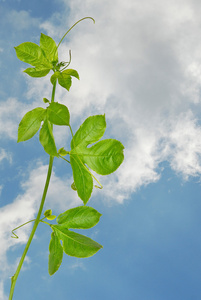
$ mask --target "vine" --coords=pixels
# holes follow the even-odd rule
[[[96,225],[99,221],[101,215],[98,211],[91,207],[86,205],[90,199],[94,186],[101,189],[104,187],[101,184],[90,171],[89,168],[101,175],[108,175],[115,171],[123,161],[124,157],[123,152],[124,147],[120,142],[114,139],[107,139],[99,141],[102,137],[106,129],[105,115],[96,115],[88,117],[74,135],[70,123],[70,113],[67,106],[55,101],[56,87],[57,83],[69,92],[72,82],[72,77],[79,79],[79,75],[76,70],[68,68],[71,62],[71,51],[69,51],[69,62],[59,62],[58,55],[58,48],[70,30],[80,22],[86,19],[91,19],[95,23],[94,19],[90,17],[85,17],[76,22],[63,36],[57,46],[55,42],[52,38],[42,33],[40,37],[40,45],[30,42],[26,42],[21,44],[15,48],[18,59],[32,66],[23,71],[31,77],[39,78],[48,75],[50,71],[53,71],[50,81],[52,85],[52,92],[51,101],[44,97],[43,100],[48,106],[46,108],[38,107],[26,113],[19,124],[18,131],[18,142],[23,142],[29,140],[40,130],[39,135],[39,140],[45,151],[49,156],[49,165],[44,189],[40,205],[36,219],[26,222],[12,230],[13,238],[19,238],[14,231],[29,223],[34,222],[33,227],[21,258],[15,273],[11,279],[11,286],[9,300],[12,300],[16,282],[25,258],[39,223],[41,222],[50,226],[52,230],[49,248],[48,272],[51,276],[58,270],[62,262],[63,253],[72,256],[81,258],[93,256],[103,246],[86,236],[75,232],[69,229],[89,229]],[[50,181],[54,158],[62,159],[71,165],[73,177],[73,181],[71,188],[76,191],[78,195],[83,202],[84,205],[69,209],[57,216],[53,215],[51,209],[45,210],[43,219],[41,217]],[[65,150],[63,147],[57,150],[53,133],[53,125],[64,126],[68,127],[72,135],[71,146],[71,150]],[[56,224],[52,224],[47,222],[56,219]],[[99,186],[93,184],[93,179],[95,179]],[[68,155],[68,159],[64,157]]]

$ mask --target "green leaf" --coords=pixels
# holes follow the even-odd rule
[[[75,191],[77,191],[77,189],[74,182],[71,184],[71,188]]]
[[[88,166],[90,168],[100,175],[106,175],[110,174],[116,170],[120,165],[123,161],[124,157],[123,152],[124,146],[118,141],[114,139],[107,139],[99,142],[93,146],[89,148],[81,150],[80,151],[82,154],[82,158],[83,160]]]
[[[64,70],[61,74],[64,76],[68,76],[66,75],[72,76],[78,79],[79,81],[79,75],[77,71],[73,69],[68,69]]]
[[[49,246],[49,255],[48,270],[50,275],[53,275],[59,268],[61,264],[63,256],[63,247],[62,247],[59,239],[55,232],[53,231],[51,235],[51,238]]]
[[[69,69],[65,70],[63,72],[59,72],[59,74],[55,75],[55,77],[56,79],[56,75],[57,76],[59,84],[63,87],[69,91],[71,86],[72,82],[71,76],[76,77],[78,79],[79,79],[79,75],[77,71],[73,69]],[[53,78],[51,82],[54,80],[54,78]]]
[[[57,102],[52,102],[47,109],[47,117],[50,122],[56,125],[64,125],[69,126],[70,118],[70,116],[68,108],[64,105]]]
[[[52,215],[52,211],[53,210],[49,209],[45,211],[44,214],[45,217],[48,217]]]
[[[71,77],[72,76],[63,74],[63,72],[59,74],[58,81],[60,85],[69,91],[72,83]]]
[[[50,80],[53,85],[54,83],[58,78],[60,73],[61,72],[57,71],[51,76]]]
[[[52,127],[50,123],[47,119],[45,119],[39,134],[39,138],[40,142],[44,148],[45,151],[51,156],[58,156],[58,155],[55,143],[54,138],[52,131]]]
[[[45,109],[39,107],[32,110],[25,114],[20,123],[18,129],[18,142],[26,141],[27,140],[33,137],[37,132],[38,131],[45,116]]]
[[[49,220],[53,220],[57,217],[55,215],[52,215],[45,217]]]
[[[42,33],[41,32],[40,42],[40,46],[44,52],[47,59],[51,62],[58,62],[58,57],[57,46],[54,40],[50,37]]]
[[[50,103],[50,102],[47,98],[43,98],[43,102],[46,103]]]
[[[52,228],[56,233],[60,240],[62,240],[63,249],[65,253],[71,256],[79,257],[80,258],[89,257],[93,255],[99,250],[103,247],[102,246],[96,242],[89,238],[83,235],[70,231],[66,229],[64,224],[60,224],[62,225],[52,225]]]
[[[71,142],[71,149],[72,149],[80,145],[87,147],[87,145],[91,144],[95,142],[101,138],[104,134],[106,127],[105,115],[94,115],[96,116],[91,116],[86,119],[77,131],[73,138]]]
[[[25,42],[16,47],[14,47],[16,51],[16,54],[19,59],[24,62],[32,65],[32,66],[50,68],[50,69],[52,68],[52,64],[47,60],[43,53],[43,51],[37,44],[30,42]]]
[[[86,165],[99,174],[104,175],[110,174],[116,170],[120,165],[123,161],[124,157],[123,152],[124,147],[119,141],[112,139],[103,140],[88,148],[89,145],[98,141],[103,135],[105,131],[106,125],[105,119],[105,115],[95,115],[97,116],[92,116],[86,119],[80,127],[74,136],[71,142],[70,160],[73,172],[73,176],[78,195],[83,201],[86,204],[90,197],[92,192],[93,187],[93,183],[92,176]]]
[[[63,147],[58,150],[58,154],[62,156],[65,156],[70,153],[63,148],[65,147]]]
[[[30,76],[33,77],[43,77],[47,75],[50,71],[50,68],[46,69],[48,68],[43,68],[38,67],[34,68],[28,68],[25,70],[23,71],[26,73]]]
[[[93,180],[91,175],[88,171],[87,167],[85,166],[77,155],[70,155],[70,161],[73,173],[74,183],[77,190],[78,195],[82,200],[84,203],[85,204],[87,203],[91,196],[91,195],[93,188]]]
[[[67,228],[82,229],[87,229],[91,228],[96,225],[99,221],[101,215],[98,211],[91,207],[85,206],[78,206],[80,207],[73,208],[68,210],[61,214],[57,217],[57,223],[60,224],[64,224],[66,229]]]

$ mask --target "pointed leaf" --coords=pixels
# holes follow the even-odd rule
[[[57,223],[60,224],[64,224],[66,229],[67,228],[82,229],[87,229],[91,228],[96,225],[99,221],[101,215],[98,211],[91,207],[85,206],[78,206],[80,207],[73,208],[68,210],[57,217]]]
[[[78,156],[70,155],[70,161],[73,172],[74,183],[77,190],[78,195],[82,200],[84,203],[85,204],[87,203],[90,198],[93,188],[93,180],[91,174],[87,171],[87,167],[81,162]]]
[[[59,84],[63,87],[69,91],[72,83],[71,77],[72,76],[63,74],[63,72],[59,74],[58,79]]]
[[[58,78],[60,73],[61,72],[57,71],[51,76],[50,80],[53,85],[54,83]]]
[[[64,227],[64,223],[60,225],[52,225],[52,229],[56,232],[57,236],[62,240],[63,249],[65,253],[71,256],[80,257],[89,257],[93,255],[99,250],[103,247],[102,246],[96,242],[89,238],[83,235],[70,231]]]
[[[78,79],[79,81],[79,75],[77,71],[73,69],[67,69],[63,71],[62,74],[64,76],[65,76],[69,75],[74,77]]]
[[[91,116],[86,119],[80,127],[74,136],[71,142],[71,149],[79,145],[82,145],[86,147],[90,144],[94,143],[95,142],[101,138],[104,134],[106,127],[105,115],[94,115],[96,116]]]
[[[24,62],[32,65],[33,66],[44,67],[48,68],[52,68],[52,67],[51,63],[47,61],[46,57],[44,55],[42,50],[37,44],[29,42],[25,42],[16,47],[14,47],[16,51],[16,54],[19,59]]]
[[[53,134],[52,131],[52,127],[50,123],[47,119],[45,119],[39,134],[39,139],[41,143],[44,148],[44,149],[49,155],[54,156],[58,156],[56,147]]]
[[[47,59],[51,62],[58,62],[58,57],[57,46],[54,40],[50,37],[42,33],[41,32],[40,42],[40,46],[44,52]]]
[[[42,68],[39,67],[35,68],[28,68],[25,70],[23,71],[26,73],[30,76],[33,77],[43,77],[47,75],[50,71],[50,69]]]
[[[51,238],[49,246],[49,255],[48,270],[50,275],[53,275],[59,268],[61,264],[63,256],[63,247],[62,247],[59,239],[55,232],[53,231],[51,235]]]
[[[102,175],[106,175],[110,174],[116,170],[120,165],[123,161],[124,157],[123,152],[124,147],[119,141],[112,139],[107,139],[99,142],[92,146],[92,147],[81,150],[81,154],[84,162],[88,165],[88,167],[95,171],[97,173]]]
[[[32,77],[36,77],[37,78],[46,76],[50,71],[50,68],[46,69],[48,68],[43,68],[37,67],[35,68],[28,68],[25,70],[23,71],[26,73],[30,76]]]
[[[26,141],[27,140],[33,137],[37,132],[38,131],[45,116],[45,109],[39,107],[32,110],[25,114],[20,123],[18,129],[18,142]]]
[[[68,108],[64,105],[57,102],[52,102],[47,109],[47,114],[48,120],[52,123],[56,125],[65,125],[69,126],[70,116]]]

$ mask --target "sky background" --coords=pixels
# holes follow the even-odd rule
[[[117,138],[125,145],[125,160],[116,173],[105,177],[98,177],[105,188],[94,191],[88,205],[97,209],[102,215],[100,223],[85,233],[104,246],[95,256],[85,259],[78,259],[64,255],[62,265],[56,274],[50,277],[48,273],[48,250],[51,232],[50,227],[40,224],[17,282],[13,300],[52,299],[81,300],[117,299],[134,300],[201,300],[201,182],[201,97],[201,2],[197,0],[125,0],[54,0],[0,0],[0,68],[1,72],[0,89],[0,243],[0,300],[8,300],[10,285],[10,278],[14,273],[31,229],[29,225],[17,231],[19,240],[10,238],[12,229],[35,217],[40,201],[47,172],[48,158],[38,140],[38,134],[28,142],[16,144],[18,123],[26,112],[38,106],[46,107],[42,99],[51,97],[51,85],[49,77],[35,80],[22,72],[28,66],[16,58],[14,47],[24,42],[30,41],[38,44],[41,32],[50,36],[58,43],[65,32],[79,19],[90,15],[97,21],[86,20],[76,26],[66,38],[59,50],[59,59],[68,61],[68,51],[72,51],[71,68],[76,69],[80,76],[80,81],[74,79],[70,92],[58,87],[56,91],[56,101],[67,105],[71,114],[71,126],[75,132],[86,118],[93,114],[106,114],[107,129],[104,138]],[[82,204],[75,192],[71,190],[72,174],[68,164],[56,158],[45,208],[51,208],[56,215],[70,208]],[[57,147],[69,149],[70,135],[66,128],[55,129]]]

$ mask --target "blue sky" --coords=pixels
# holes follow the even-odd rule
[[[8,299],[11,277],[14,273],[32,227],[27,226],[18,231],[19,240],[10,238],[12,229],[36,216],[46,176],[48,158],[38,140],[38,135],[27,142],[16,144],[18,123],[26,112],[38,106],[46,107],[42,101],[43,97],[50,98],[51,90],[50,78],[32,79],[21,71],[28,66],[16,58],[14,47],[27,40],[39,44],[40,32],[49,35],[58,42],[68,28],[81,18],[87,16],[94,17],[96,24],[88,19],[73,29],[59,49],[60,60],[68,60],[68,51],[72,51],[71,67],[79,71],[80,81],[74,80],[69,93],[58,87],[56,94],[56,100],[68,106],[71,114],[71,124],[75,132],[88,115],[105,113],[107,125],[105,137],[119,139],[125,145],[125,161],[113,175],[98,178],[105,188],[96,190],[88,204],[102,213],[100,223],[86,234],[104,246],[94,257],[81,259],[64,256],[61,267],[55,275],[48,276],[48,249],[51,233],[49,227],[41,224],[31,245],[27,258],[16,285],[14,300],[50,299],[61,298],[72,300],[112,299],[141,300],[196,300],[201,298],[201,250],[200,221],[201,201],[200,193],[201,157],[200,95],[201,83],[201,43],[200,39],[201,25],[200,15],[201,3],[195,0],[164,1],[154,0],[130,0],[124,1],[114,0],[92,1],[79,0],[31,1],[0,0],[0,66],[1,70],[0,93],[0,170],[1,174],[0,191],[0,300]],[[75,192],[71,190],[72,174],[68,165],[56,159],[45,209],[51,208],[56,215],[81,203]],[[57,147],[69,148],[70,134],[65,128],[55,129]]]

